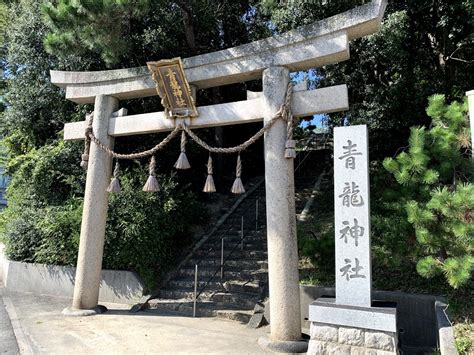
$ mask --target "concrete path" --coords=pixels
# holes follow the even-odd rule
[[[11,355],[15,354],[19,354],[19,350],[18,346],[12,325],[3,300],[3,287],[0,282],[0,354],[4,355],[5,354]]]
[[[144,312],[134,313],[128,312],[128,306],[115,304],[105,304],[110,310],[102,315],[86,317],[66,317],[61,314],[62,309],[70,305],[71,301],[67,299],[20,293],[7,293],[6,297],[11,301],[12,307],[9,312],[13,311],[15,319],[21,324],[21,329],[29,349],[21,349],[23,353],[41,354],[46,353],[85,353],[89,354],[120,353],[190,353],[241,354],[262,354],[263,352],[257,343],[258,338],[269,333],[268,327],[255,330],[248,329],[243,325],[235,322],[210,318],[191,318]]]

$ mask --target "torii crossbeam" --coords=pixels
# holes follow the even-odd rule
[[[309,69],[349,59],[349,41],[376,32],[379,27],[386,5],[386,0],[376,0],[346,12],[276,36],[237,47],[184,59],[185,74],[192,86],[198,89],[263,78],[263,93],[249,100],[216,105],[198,107],[199,118],[187,124],[192,129],[247,123],[270,120],[284,102],[290,72]],[[286,124],[279,120],[265,133],[264,140],[268,255],[271,337],[263,343],[271,350],[289,352],[303,352],[306,343],[301,342],[298,261],[294,192],[293,160],[283,158],[286,138]],[[155,84],[146,67],[94,72],[73,72],[51,71],[51,83],[65,89],[67,99],[77,103],[94,103],[93,129],[95,136],[109,147],[113,147],[114,137],[174,130],[174,123],[159,112],[129,116],[114,115],[120,100],[156,95]],[[108,201],[107,186],[110,180],[112,164],[111,157],[92,144],[88,166],[73,303],[70,311],[79,314],[91,313],[98,306],[98,301]],[[295,91],[291,105],[294,116],[302,116],[348,110],[347,86],[340,85],[311,91]],[[84,140],[85,121],[65,124],[64,140]]]

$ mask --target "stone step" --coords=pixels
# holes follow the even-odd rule
[[[188,288],[161,288],[159,295],[160,299],[174,299],[193,300],[194,296],[194,290],[193,286]],[[199,300],[202,301],[207,301],[212,300],[212,296],[217,293],[224,290],[207,289],[201,292],[198,287],[198,295],[200,291]]]
[[[224,243],[224,250],[230,251],[234,250],[234,254],[238,249],[239,251],[242,249],[248,251],[250,250],[265,251],[267,250],[267,245],[266,241],[260,240],[262,241],[257,241],[249,243],[244,240],[244,243],[233,241],[229,241]],[[210,250],[221,252],[221,243],[217,243],[219,244],[207,242],[202,245],[201,249],[203,250],[212,251]]]
[[[223,223],[221,228],[224,227],[238,227],[240,230],[241,224],[241,215],[237,214],[238,218],[230,218],[228,219]],[[255,211],[253,211],[253,214],[248,214],[248,213],[244,215],[244,228],[253,228],[255,225],[256,220]],[[260,213],[259,211],[259,219],[258,217],[259,224],[263,224],[264,223],[266,219],[266,214],[264,213]]]
[[[239,268],[231,267],[224,267],[224,281],[229,280],[241,280],[250,281],[255,280],[264,281],[268,279],[267,269],[249,270],[243,270]],[[198,269],[198,280],[209,278],[213,276],[220,277],[220,269],[212,267],[202,267]],[[178,272],[179,276],[194,276],[195,268],[193,267],[182,267]]]
[[[172,288],[186,288],[193,289],[194,287],[194,277],[178,277],[173,279],[172,279],[168,282],[167,287]],[[224,286],[225,281],[221,281],[217,278],[218,279],[214,279],[208,283],[208,287],[214,289],[223,288]],[[197,286],[199,290],[201,287],[202,289],[208,280],[204,279],[202,280],[198,280]]]
[[[224,255],[228,251],[230,252],[235,246],[239,246],[234,252],[240,249],[241,244],[248,247],[253,246],[259,250],[263,247],[266,247],[266,242],[262,240],[257,240],[250,242],[245,240],[241,241],[239,238],[234,240],[224,240]],[[201,246],[201,249],[205,251],[219,251],[219,257],[221,251],[222,245],[222,241],[220,240],[217,242],[210,242],[212,241],[207,242]]]
[[[216,310],[216,317],[220,319],[224,319],[236,321],[246,324],[249,322],[253,314],[253,310],[229,310],[224,309],[220,310]]]
[[[247,250],[241,251],[239,248],[232,253],[232,256],[246,258],[246,259],[250,258],[267,259],[268,254],[266,249],[264,250]],[[220,258],[221,253],[220,250],[202,250],[200,249],[195,252],[195,257],[210,257],[208,258],[215,257]],[[230,250],[224,250],[224,257],[226,258],[230,255]]]
[[[224,288],[229,291],[232,292],[255,293],[261,294],[263,292],[264,288],[264,283],[260,281],[256,280],[252,281],[232,280],[229,280],[224,283]]]
[[[239,221],[238,225],[237,223],[227,225],[223,225],[211,238],[216,240],[225,237],[241,237],[241,226]],[[263,221],[259,221],[259,225],[258,230],[255,230],[255,221],[252,221],[252,223],[244,224],[244,237],[251,237],[262,236],[266,235],[266,229],[264,223],[266,223],[262,220]]]
[[[218,318],[239,321],[243,323],[248,323],[253,313],[253,310],[248,310],[235,307],[227,306],[227,308],[219,308],[219,305],[210,301],[197,301],[196,314],[197,317],[216,317]],[[193,316],[193,302],[188,300],[174,300],[156,299],[149,302],[149,309],[145,311],[152,313],[157,312],[174,313],[178,313],[182,315],[189,316]]]
[[[203,247],[213,246],[214,247],[218,246],[220,249],[222,241],[222,238],[224,238],[224,244],[231,242],[234,243],[240,243],[242,238],[241,238],[240,234],[232,233],[226,233],[225,235],[210,239],[203,244]],[[256,235],[248,234],[244,234],[243,242],[249,244],[253,243],[257,243],[261,242],[266,243],[266,235],[260,234]]]
[[[262,292],[264,284],[259,281],[252,281],[232,280],[222,281],[218,278],[212,280],[208,282],[206,287],[211,290],[226,290],[230,292],[258,293]],[[184,277],[182,278],[176,278],[171,280],[166,288],[183,289],[193,291],[194,289],[194,277]],[[198,289],[202,289],[206,284],[207,280],[198,280]]]
[[[202,302],[207,301],[213,301],[216,305],[224,307],[230,305],[242,307],[247,309],[251,309],[255,306],[256,302],[260,300],[260,293],[227,292],[224,290],[204,290],[202,291],[198,289],[198,301]],[[190,288],[186,289],[179,289],[165,288],[160,290],[160,299],[175,299],[192,301],[194,297],[194,289]]]
[[[217,233],[215,237],[212,237],[212,239],[217,240],[222,238],[222,236],[228,238],[240,238],[241,236],[241,230],[239,225],[238,228],[233,228],[225,231],[221,233]],[[250,227],[246,225],[245,224],[244,233],[244,237],[249,238],[256,238],[260,237],[261,238],[265,236],[264,229],[260,229],[256,231],[255,228],[254,224]]]
[[[215,293],[211,296],[211,300],[215,302],[220,305],[226,306],[229,305],[233,305],[245,308],[250,310],[254,308],[256,303],[260,301],[261,295],[252,293],[241,293],[219,292]]]
[[[224,266],[238,267],[243,269],[256,268],[268,268],[268,264],[267,260],[251,259],[245,259],[241,258],[235,259],[238,253],[232,253],[232,259],[226,260],[224,259]],[[210,266],[217,267],[221,265],[220,255],[219,257],[215,257],[193,258],[188,261],[187,266],[192,266],[197,264],[199,267],[204,266]]]
[[[268,270],[266,269],[260,269],[256,270],[245,270],[240,273],[241,280],[250,280],[263,282],[267,283],[268,281]]]

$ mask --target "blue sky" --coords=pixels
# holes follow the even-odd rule
[[[308,71],[299,71],[291,74],[291,79],[297,83],[303,81],[306,77],[310,82],[310,89],[314,89],[315,84],[320,80],[315,70],[310,70]],[[304,121],[300,122],[300,127],[304,128],[310,125],[314,125],[320,129],[323,125],[322,121],[325,117],[324,113],[319,115],[313,115],[313,119],[310,121]]]

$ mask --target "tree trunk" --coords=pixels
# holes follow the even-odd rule
[[[183,0],[175,2],[181,10],[183,17],[183,22],[185,31],[185,35],[186,39],[191,55],[196,54],[197,50],[195,35],[194,30],[193,18],[192,5],[192,0]]]

